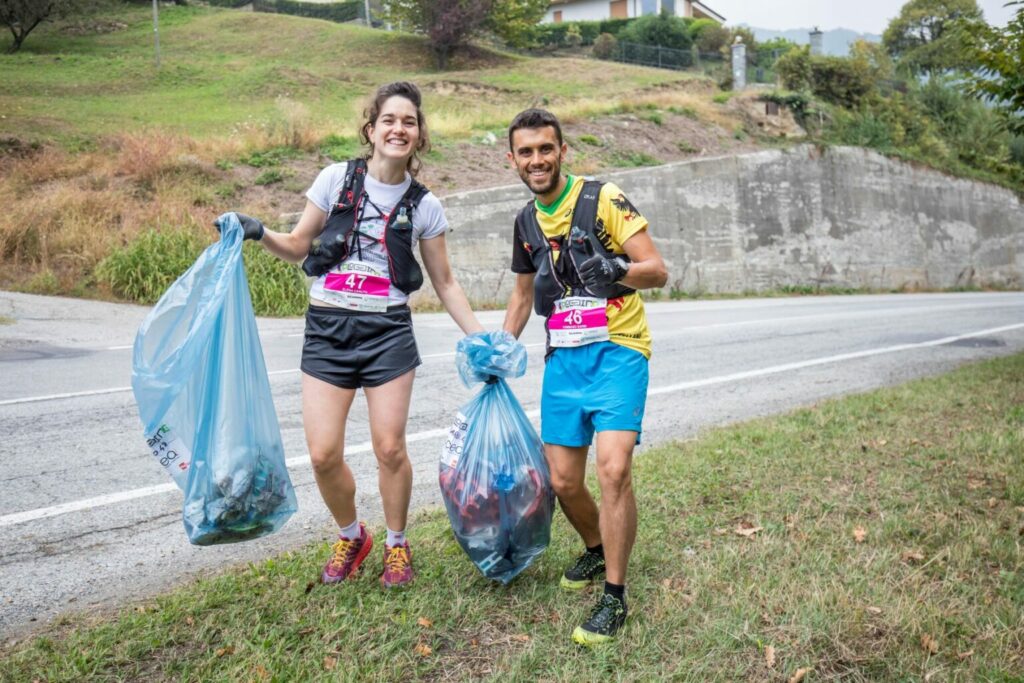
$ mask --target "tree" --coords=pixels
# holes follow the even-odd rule
[[[700,53],[718,53],[727,48],[731,35],[728,29],[716,23],[706,27],[697,36],[695,42]]]
[[[1009,130],[1016,135],[1024,137],[1024,2],[1018,1],[1007,4],[1021,6],[1003,29],[990,26],[982,21],[966,22],[964,32],[968,36],[971,55],[980,68],[967,76],[967,89],[972,95],[989,103],[1002,114]]]
[[[893,19],[883,33],[883,43],[890,54],[900,62],[902,66],[914,73],[925,72],[929,73],[971,68],[975,66],[970,59],[965,45],[963,33],[956,28],[960,23],[966,21],[982,21],[982,14],[975,0],[911,0],[902,7],[899,15]]]
[[[465,45],[474,37],[484,32],[487,28],[496,0],[389,0],[387,14],[389,21],[398,24],[408,24],[416,31],[425,35],[429,41],[440,70],[446,70],[451,51]]]
[[[13,36],[14,41],[8,52],[13,53],[18,51],[26,37],[43,21],[60,17],[77,8],[79,4],[78,0],[0,0],[0,24],[7,26]]]
[[[524,48],[535,43],[535,28],[546,12],[549,5],[549,0],[494,0],[492,9],[487,24],[488,29],[500,38],[511,47]]]

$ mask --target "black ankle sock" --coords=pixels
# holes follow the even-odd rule
[[[588,553],[599,555],[603,558],[604,556],[603,548],[603,544],[599,544],[593,547],[587,547],[586,549]]]
[[[606,581],[604,587],[604,593],[609,594],[624,602],[624,597],[625,585],[612,584],[612,583]]]

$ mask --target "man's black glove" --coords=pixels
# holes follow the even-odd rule
[[[261,240],[264,234],[265,230],[263,223],[259,220],[241,213],[235,213],[243,229],[243,240]],[[213,222],[219,233],[221,230],[220,217]]]
[[[603,288],[619,281],[628,274],[628,265],[621,257],[607,258],[600,255],[594,255],[579,266],[579,273],[585,286],[590,289]]]

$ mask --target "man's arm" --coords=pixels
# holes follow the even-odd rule
[[[631,260],[626,275],[619,281],[623,284],[634,289],[662,288],[667,282],[668,276],[666,267],[662,258],[648,232],[644,229],[636,233],[626,240],[622,247]]]
[[[533,303],[535,273],[518,273],[507,306],[503,329],[509,332],[518,338],[525,327],[531,314]]]

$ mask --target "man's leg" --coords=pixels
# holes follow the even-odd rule
[[[607,582],[624,586],[629,558],[636,537],[637,523],[637,512],[631,474],[632,455],[637,436],[635,431],[604,431],[597,434],[597,472],[601,495],[600,518],[600,537],[603,543],[607,569]]]
[[[579,534],[587,547],[593,547],[601,544],[601,534],[599,526],[599,512],[596,504],[585,484],[586,465],[589,446],[571,447],[545,443],[545,453],[552,480],[552,486],[559,502],[560,506],[570,523]]]

